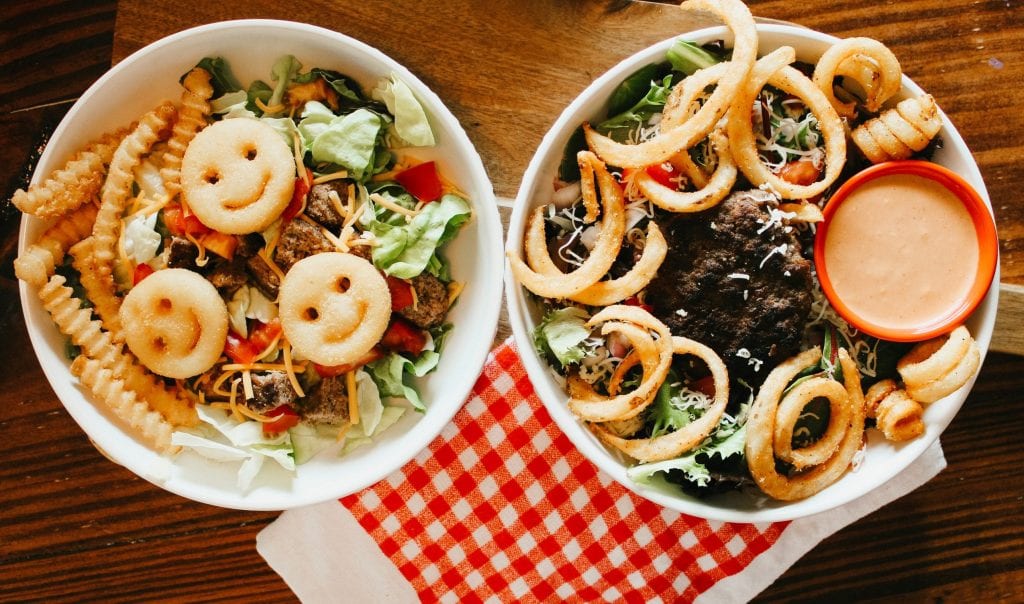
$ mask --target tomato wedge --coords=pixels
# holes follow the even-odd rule
[[[265,416],[275,418],[274,421],[263,423],[262,427],[265,435],[274,435],[279,434],[298,424],[300,420],[298,413],[288,405],[281,405],[264,414]]]
[[[380,344],[387,349],[418,355],[423,349],[426,344],[426,336],[424,332],[403,319],[395,317],[382,338]]]
[[[250,338],[244,338],[230,329],[227,337],[224,352],[233,362],[241,364],[250,364],[256,361],[259,355],[269,346],[272,341],[283,332],[279,320],[276,318],[265,324],[257,321],[250,331]]]
[[[133,285],[136,285],[144,279],[156,271],[149,265],[144,263],[136,264],[133,274]]]
[[[663,162],[662,163],[649,165],[644,168],[645,172],[658,183],[673,190],[678,188],[678,181],[679,173],[671,163]],[[624,180],[628,180],[631,175],[635,173],[635,169],[626,169],[624,172]]]
[[[408,192],[421,201],[428,202],[437,200],[443,192],[443,187],[438,174],[435,162],[430,161],[416,165],[397,174],[395,178]]]
[[[386,281],[391,295],[392,311],[398,311],[411,306],[414,302],[413,288],[410,284],[403,280],[392,276],[386,276]]]
[[[306,167],[306,178],[301,177],[297,177],[295,181],[292,198],[288,205],[282,213],[281,217],[284,222],[288,222],[298,215],[303,208],[307,196],[311,187],[309,183],[312,183],[313,177],[312,171]]]

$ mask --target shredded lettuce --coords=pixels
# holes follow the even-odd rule
[[[266,460],[271,459],[287,470],[294,471],[293,447],[288,431],[274,436],[264,436],[261,423],[237,420],[225,411],[201,405],[195,408],[202,423],[195,431],[177,431],[172,434],[171,444],[188,448],[209,459],[220,462],[241,462],[237,478],[238,488],[248,490]]]
[[[453,238],[461,226],[470,219],[471,209],[467,201],[453,194],[446,194],[439,201],[427,204],[409,223],[395,225],[377,220],[371,221],[368,227],[380,243],[373,249],[372,256],[373,264],[388,274],[400,278],[412,278],[422,273],[431,261],[437,249]]]
[[[395,146],[402,146],[427,147],[434,146],[436,141],[424,108],[416,98],[412,91],[396,74],[392,73],[389,78],[382,79],[372,93],[372,97],[385,103],[388,110],[395,118],[394,127],[397,138]]]
[[[581,308],[570,306],[548,312],[543,318],[541,322],[535,329],[533,334],[534,346],[541,355],[548,358],[554,358],[563,367],[577,363],[585,357],[588,351],[584,344],[591,331],[585,324],[589,318],[589,314]]]

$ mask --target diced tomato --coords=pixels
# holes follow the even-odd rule
[[[438,175],[435,162],[430,161],[416,165],[397,174],[395,178],[408,192],[421,201],[428,202],[437,200],[443,192],[443,187]]]
[[[224,353],[236,363],[243,364],[249,364],[255,361],[262,349],[258,348],[253,342],[248,339],[242,337],[230,329],[226,339]]]
[[[644,170],[650,177],[660,184],[671,189],[677,189],[679,173],[671,163],[665,162],[645,166]],[[624,170],[623,179],[628,180],[631,175],[635,173],[635,169],[628,168]]]
[[[279,434],[298,424],[300,419],[296,411],[287,405],[281,405],[264,414],[268,417],[276,418],[272,421],[263,423],[263,430],[264,434],[269,435]]]
[[[811,160],[799,160],[786,163],[779,171],[778,176],[782,179],[792,184],[804,186],[812,184],[818,180],[820,174],[820,170]]]
[[[382,346],[388,349],[403,352],[407,352],[415,355],[420,353],[426,344],[426,333],[402,319],[395,316],[380,342]]]
[[[330,366],[319,365],[314,363],[314,367],[321,378],[327,378],[336,377],[363,366],[379,359],[383,356],[383,352],[379,347],[374,347],[362,357],[358,360],[352,363]]]
[[[279,318],[276,317],[268,323],[256,322],[250,332],[249,340],[262,352],[270,345],[272,341],[281,335],[282,329]]]
[[[386,276],[386,280],[391,295],[392,311],[396,311],[401,310],[410,306],[414,303],[414,297],[412,285],[401,279],[391,276]]]
[[[133,285],[136,285],[144,279],[156,271],[149,265],[144,263],[136,264],[133,275]]]
[[[631,306],[637,306],[649,312],[653,312],[653,307],[648,304],[641,303],[639,297],[635,296],[632,296],[623,301],[623,304]]]
[[[279,319],[276,318],[266,324],[256,321],[250,331],[249,338],[244,338],[232,330],[228,332],[224,351],[235,363],[244,364],[250,364],[256,361],[259,355],[283,332]]]
[[[169,204],[162,209],[164,223],[172,234],[183,237],[187,235],[198,237],[205,235],[212,230],[205,225],[194,215],[190,213],[186,215],[181,205],[177,204]]]
[[[310,187],[313,177],[312,171],[306,167],[306,174],[307,178],[297,177],[295,181],[292,198],[289,204],[282,213],[282,219],[285,223],[291,220],[303,209]]]
[[[689,385],[689,389],[704,394],[709,397],[713,397],[715,393],[714,381],[713,376],[709,375],[697,380]]]

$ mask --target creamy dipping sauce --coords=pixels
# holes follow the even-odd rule
[[[926,325],[955,311],[963,304],[974,281],[979,259],[979,242],[971,216],[957,196],[940,184],[930,179],[912,174],[891,174],[873,179],[856,188],[837,208],[827,228],[824,251],[827,274],[836,296],[854,314],[880,327],[894,329],[905,329]]]

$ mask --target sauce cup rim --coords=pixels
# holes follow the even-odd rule
[[[986,296],[995,273],[998,259],[998,240],[992,215],[987,205],[975,189],[957,173],[941,165],[926,160],[895,160],[874,165],[859,172],[846,181],[831,197],[823,210],[824,219],[818,226],[814,243],[814,263],[822,291],[832,306],[851,326],[880,339],[897,342],[913,342],[922,341],[946,333],[965,321]],[[973,283],[967,293],[951,311],[924,324],[901,328],[877,324],[858,315],[838,297],[829,278],[825,260],[824,247],[829,225],[839,206],[859,187],[877,178],[897,174],[909,174],[929,179],[943,186],[961,201],[972,219],[979,246],[978,264]]]

